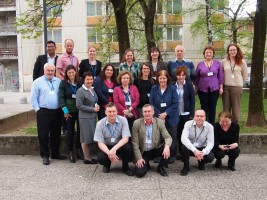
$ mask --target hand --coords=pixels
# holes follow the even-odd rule
[[[229,145],[229,149],[234,149],[238,147],[238,144],[236,143],[231,144]]]
[[[99,106],[95,106],[94,108],[94,112],[98,112],[100,109],[100,107]]]
[[[219,148],[224,151],[226,151],[230,149],[225,146],[227,145],[219,145]]]
[[[130,112],[128,109],[124,109],[126,110],[123,110],[123,114],[126,116],[128,116]]]
[[[164,156],[164,159],[168,159],[170,156],[170,149],[169,145],[165,145],[162,155]]]
[[[144,167],[145,161],[144,159],[139,159],[138,161],[137,159],[136,166],[139,168]]]
[[[194,151],[194,155],[197,161],[198,159],[199,161],[203,159],[203,155],[204,156],[202,151],[196,150]]]
[[[199,94],[198,93],[198,86],[195,86],[194,89],[195,95]]]
[[[219,90],[219,95],[222,95],[223,93],[223,89],[221,87]]]
[[[66,122],[67,121],[69,117],[73,117],[68,113],[66,114],[64,114],[64,117],[66,118]]]
[[[167,116],[166,113],[163,113],[159,114],[158,118],[164,120],[165,120],[166,116]]]
[[[116,154],[116,150],[112,148],[109,152],[108,155],[108,156],[112,163],[113,162],[114,163],[119,162],[119,159],[117,155]]]

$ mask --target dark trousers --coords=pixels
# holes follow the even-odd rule
[[[127,168],[129,167],[128,163],[129,163],[131,159],[131,155],[132,149],[130,143],[127,143],[119,149],[117,151],[117,155],[119,155],[121,157],[122,161],[122,166],[123,168]],[[109,168],[110,168],[111,164],[111,162],[107,154],[100,149],[99,150],[97,154],[97,159],[100,164],[105,166]],[[108,149],[112,149],[113,146],[108,146],[107,145]]]
[[[181,145],[182,147],[181,138],[182,132],[184,128],[184,124],[188,121],[189,121],[189,115],[180,115],[179,118],[179,122],[177,128],[177,135],[178,145],[180,155],[181,153]]]
[[[226,156],[224,155],[228,155],[229,159],[229,163],[233,165],[233,166],[235,165],[235,161],[238,156],[239,156],[240,152],[240,150],[238,146],[237,148],[226,151],[222,151],[221,149],[217,148],[215,148],[212,150],[216,159],[222,159]]]
[[[219,90],[218,90],[211,92],[210,90],[207,92],[198,91],[199,100],[200,100],[201,107],[206,113],[206,120],[213,125],[215,124],[216,108],[217,102],[219,95]]]
[[[187,147],[182,144],[181,151],[184,163],[184,167],[188,168],[189,170],[189,158],[190,156],[194,156],[193,152],[187,149]],[[212,150],[208,155],[204,155],[203,160],[199,161],[199,164],[203,164],[210,163],[214,160],[214,156],[212,152]],[[201,151],[204,148],[196,148]]]
[[[177,153],[177,142],[178,144],[177,139],[177,126],[173,127],[166,127],[166,128],[168,132],[172,138],[172,142],[171,147],[172,151],[171,152],[171,157],[176,157]]]
[[[132,133],[132,129],[134,121],[135,121],[135,117],[131,117],[133,118],[127,118],[128,123],[129,127],[130,133]]]
[[[56,110],[41,108],[37,113],[37,126],[39,143],[40,149],[40,153],[41,157],[48,157],[50,156],[50,152],[49,147],[51,148],[51,155],[55,155],[59,153],[60,140],[61,132],[62,112],[62,109],[56,109]]]
[[[160,148],[151,150],[149,151],[144,151],[142,156],[145,161],[145,163],[143,167],[139,168],[136,165],[135,169],[135,173],[137,177],[142,177],[146,174],[150,167],[149,162],[149,160],[151,160],[155,158],[156,157],[161,157],[160,161],[158,166],[162,167],[167,164],[168,164],[168,159],[164,159],[163,155],[162,155],[165,145],[163,144]]]
[[[74,134],[75,128],[75,122],[77,125],[77,130],[76,145],[76,149],[81,149],[80,136],[79,123],[78,116],[78,112],[70,112],[69,114],[73,117],[69,117],[67,121],[66,120],[67,136],[67,143],[68,151],[72,151],[73,149]]]
[[[65,116],[64,118],[64,113],[62,110],[61,114],[62,112],[62,126],[61,124],[62,128],[62,132],[64,130],[67,130],[67,126]]]
[[[104,107],[100,107],[100,109],[98,113],[98,120],[100,120],[104,118],[105,116],[106,118],[105,109]]]

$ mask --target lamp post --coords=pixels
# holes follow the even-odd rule
[[[47,11],[46,6],[46,0],[43,0],[43,24],[44,38],[44,53],[47,54],[46,50],[47,36],[47,14],[46,9]]]

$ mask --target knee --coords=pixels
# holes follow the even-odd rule
[[[228,154],[229,156],[229,157],[233,158],[237,158],[238,157],[240,153],[240,150],[237,146],[237,148],[230,150]]]
[[[132,148],[129,142],[127,143],[123,146],[121,147],[122,149],[122,151],[126,152],[124,153],[129,153],[130,154],[132,150]]]
[[[103,152],[100,150],[99,152],[98,150],[97,157],[98,162],[102,165],[106,165],[104,164],[108,161],[106,160],[109,159],[107,155]]]
[[[147,172],[148,171],[144,168],[146,167],[140,167],[142,168],[135,167],[135,175],[140,178],[144,176],[145,176],[145,175]]]
[[[209,154],[205,156],[206,163],[212,163],[214,159],[214,156],[212,152],[209,153]]]
[[[216,159],[221,159],[225,157],[225,152],[219,149],[217,149],[215,150],[214,148],[213,152]]]

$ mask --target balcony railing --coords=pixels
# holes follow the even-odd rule
[[[7,33],[16,33],[16,27],[13,25],[1,25],[0,28],[0,34]]]
[[[5,0],[0,2],[0,7],[10,7],[13,6],[11,7],[16,6],[16,1],[14,0]]]
[[[18,52],[16,48],[0,48],[0,59],[3,58],[8,58],[13,57],[13,58],[18,56]]]

